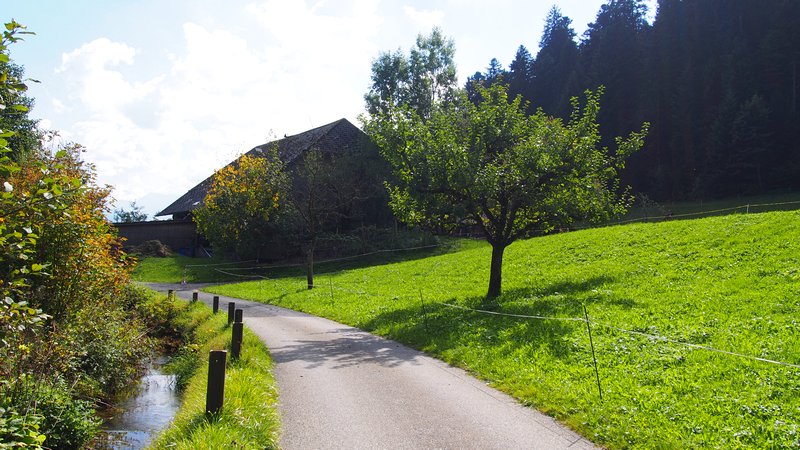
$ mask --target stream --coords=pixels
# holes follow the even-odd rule
[[[116,410],[116,414],[107,418],[103,426],[103,431],[94,439],[94,449],[112,450],[137,450],[147,447],[160,431],[168,426],[180,406],[180,399],[176,389],[175,376],[165,374],[160,370],[168,361],[168,357],[159,357],[152,361],[134,394],[120,404]]]

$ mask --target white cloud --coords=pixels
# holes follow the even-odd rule
[[[130,66],[134,64],[135,49],[123,43],[113,42],[106,38],[98,38],[68,53],[62,54],[62,64],[55,71],[68,77],[68,82],[78,83],[79,87],[77,96],[83,105],[95,112],[106,114],[115,112],[120,106],[142,98],[154,89],[156,80],[144,83],[127,81],[122,73],[111,68],[122,64]],[[71,74],[81,74],[80,79],[72,79]]]
[[[57,98],[52,98],[51,102],[54,112],[59,113],[66,111],[66,107],[62,101]]]
[[[97,166],[100,182],[115,185],[114,196],[123,203],[144,198],[163,198],[170,193],[174,199],[241,152],[264,142],[273,129],[278,136],[295,133],[345,117],[352,120],[363,108],[362,96],[368,86],[370,61],[379,50],[372,44],[381,24],[376,1],[355,0],[347,4],[337,3],[335,16],[323,1],[310,6],[302,1],[271,1],[247,4],[246,13],[263,27],[245,35],[226,29],[211,29],[196,23],[185,23],[183,27],[184,47],[163,58],[161,69],[147,68],[157,76],[137,81],[137,50],[127,44],[103,38],[93,40],[63,55],[59,73],[72,87],[72,97],[67,99],[70,111],[81,111],[69,128],[75,141],[86,145],[85,159]],[[166,205],[146,205],[149,213]],[[54,106],[63,110],[63,102]],[[308,125],[297,129],[297,123]]]
[[[445,15],[444,11],[438,10],[420,10],[408,5],[404,5],[403,10],[408,17],[420,28],[424,30],[428,30],[441,25]]]

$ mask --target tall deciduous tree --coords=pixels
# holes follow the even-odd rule
[[[442,229],[453,229],[466,226],[479,226],[493,249],[487,299],[493,299],[501,293],[503,250],[517,239],[539,232],[548,232],[580,220],[603,220],[624,210],[630,197],[618,193],[617,171],[622,168],[627,157],[642,146],[648,125],[624,139],[618,138],[614,156],[598,146],[600,138],[596,119],[599,108],[599,93],[587,92],[585,105],[580,109],[577,99],[573,100],[573,113],[568,124],[539,112],[529,117],[520,98],[509,101],[506,87],[499,84],[480,91],[481,101],[476,105],[464,99],[455,108],[435,108],[426,122],[403,106],[372,118],[365,126],[393,168],[397,179],[391,186],[391,205],[396,214],[407,222]]]
[[[0,54],[0,73],[4,74],[11,88],[0,90],[0,103],[9,107],[0,108],[0,130],[7,132],[12,131],[13,135],[7,137],[8,147],[11,151],[9,156],[16,161],[24,159],[32,153],[39,151],[39,142],[42,133],[37,128],[38,120],[31,119],[28,114],[35,101],[26,95],[27,87],[24,72],[24,68],[10,61],[7,55]]]
[[[441,101],[451,101],[454,97],[457,79],[454,58],[455,49],[452,40],[445,37],[439,28],[434,28],[429,36],[418,35],[415,46],[406,57],[401,51],[380,54],[372,66],[372,85],[365,97],[367,111],[373,115],[388,112],[391,108],[401,104],[408,105],[422,118],[428,117],[434,104]]]
[[[286,195],[287,207],[284,213],[295,220],[286,221],[295,223],[294,228],[288,232],[294,233],[305,253],[307,284],[308,289],[314,288],[314,256],[319,236],[349,219],[355,219],[361,212],[358,207],[371,199],[383,197],[383,192],[379,192],[381,185],[372,178],[374,174],[382,174],[384,171],[374,165],[377,154],[368,152],[366,147],[361,146],[362,151],[355,150],[339,153],[327,153],[311,148],[292,172],[292,188]]]

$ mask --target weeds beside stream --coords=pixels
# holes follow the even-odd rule
[[[179,310],[174,322],[178,327],[191,331],[190,342],[184,346],[167,366],[166,371],[177,375],[178,385],[182,392],[182,405],[171,425],[156,439],[151,449],[247,448],[272,449],[278,447],[279,421],[276,407],[277,401],[277,390],[271,373],[272,361],[264,344],[245,328],[241,359],[229,363],[226,374],[224,405],[220,414],[212,422],[205,418],[205,399],[209,351],[213,349],[227,349],[230,345],[230,331],[225,314],[212,314],[211,309],[199,302],[189,303],[182,300],[172,300]]]

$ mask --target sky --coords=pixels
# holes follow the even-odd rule
[[[13,18],[36,34],[11,47],[11,59],[25,67],[26,75],[41,82],[30,84],[29,94],[36,102],[30,116],[40,120],[40,127],[59,131],[60,140],[84,145],[83,160],[95,166],[99,183],[111,185],[116,208],[127,208],[133,200],[151,216],[242,153],[258,145],[345,118],[359,126],[358,116],[364,112],[363,95],[369,90],[371,62],[382,52],[400,49],[406,54],[420,32],[427,35],[436,25],[455,43],[459,83],[463,85],[468,75],[485,70],[493,57],[507,68],[520,44],[535,55],[547,12],[555,4],[570,18],[579,37],[594,19],[604,0],[498,0],[490,1],[468,0],[309,0],[0,0],[0,10],[4,23]],[[654,14],[654,0],[647,2]]]

